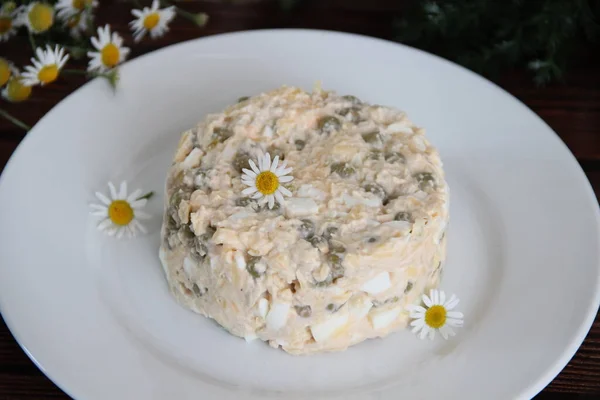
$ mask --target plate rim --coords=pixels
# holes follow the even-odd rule
[[[596,225],[600,227],[600,205],[592,186],[580,163],[559,135],[535,112],[518,98],[492,81],[458,64],[432,53],[394,41],[361,34],[321,29],[287,28],[256,29],[222,33],[190,39],[162,47],[136,57],[123,63],[119,68],[129,68],[139,62],[143,62],[148,57],[154,57],[165,51],[169,51],[177,47],[184,47],[197,42],[217,41],[227,37],[255,35],[275,35],[280,33],[302,35],[310,35],[319,34],[332,36],[353,37],[357,39],[378,42],[388,45],[396,46],[431,57],[448,65],[460,69],[485,84],[490,85],[513,101],[518,103],[532,116],[544,125],[560,143],[567,156],[578,170],[579,177],[582,178],[582,187],[591,203],[596,205],[595,214]],[[569,345],[562,349],[559,356],[554,364],[548,366],[544,371],[539,373],[537,378],[524,388],[521,395],[530,399],[540,392],[557,377],[576,353],[588,334],[600,309],[600,262],[596,266],[596,283],[593,297],[587,305],[586,316],[582,324],[573,333]],[[58,387],[69,396],[76,398],[67,387],[70,382],[61,382],[35,358],[22,339],[6,300],[0,295],[0,312],[11,334],[19,346],[40,371]],[[87,82],[66,96],[49,110],[32,128],[24,137],[10,156],[0,176],[0,192],[6,176],[11,170],[15,160],[32,139],[42,134],[40,127],[50,114],[58,108],[63,106],[66,101],[86,87],[97,84],[102,79],[96,78]],[[600,261],[600,234],[596,243],[596,253]]]

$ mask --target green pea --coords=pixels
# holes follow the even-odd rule
[[[338,311],[343,305],[336,305],[332,303],[331,303],[326,306],[326,310],[333,313]]]
[[[367,143],[375,144],[373,143],[381,143],[382,139],[381,134],[377,131],[373,131],[366,133],[362,134],[362,139]]]
[[[331,240],[332,236],[338,232],[338,228],[333,226],[329,226],[331,227],[326,228],[324,232],[323,231],[323,236],[327,241]]]
[[[345,117],[345,119],[350,121],[351,122],[356,123],[360,121],[360,116],[359,111],[353,108],[345,108],[338,111],[338,114]]]
[[[377,242],[377,238],[373,237],[372,237],[367,240],[369,243],[373,243]]]
[[[340,129],[341,125],[340,121],[336,117],[330,116],[323,116],[318,120],[317,125],[318,129],[321,133],[328,134],[336,131]]]
[[[404,155],[398,152],[387,152],[385,155],[385,160],[390,163],[405,163],[406,160]]]
[[[343,99],[350,102],[355,105],[362,104],[361,100],[356,97],[352,95],[346,95],[342,96],[342,100]]]
[[[237,198],[235,201],[235,205],[241,207],[245,207],[250,205],[254,206],[256,205],[256,201],[255,200],[248,197],[240,197],[242,198]]]
[[[317,248],[321,245],[325,243],[325,240],[320,236],[312,236],[312,237],[307,240],[313,245],[313,246]]]
[[[313,222],[309,220],[305,219],[303,219],[299,229],[300,234],[303,239],[309,239],[313,237],[315,232],[315,226]]]
[[[342,258],[337,254],[328,253],[328,260],[332,274],[331,273],[333,280],[334,280],[344,276],[344,268],[342,265]]]
[[[243,96],[239,98],[238,98],[237,102],[240,103],[248,100],[251,98],[248,96]]]
[[[394,217],[394,220],[399,221],[405,221],[410,222],[412,218],[411,214],[409,212],[401,211],[402,212],[398,212]]]
[[[404,291],[405,295],[406,294],[411,291],[413,287],[413,283],[410,281],[408,281]]]
[[[208,253],[208,249],[206,244],[199,238],[197,238],[194,242],[194,247],[191,248],[190,252],[191,258],[198,262],[204,259]]]
[[[303,150],[306,144],[307,143],[303,140],[297,140],[294,142],[297,150],[299,151]]]
[[[261,277],[264,273],[260,272],[256,269],[256,265],[261,259],[261,257],[257,257],[251,256],[247,262],[246,268],[249,273],[252,277],[256,279]]]
[[[386,199],[387,195],[384,189],[381,185],[374,183],[368,183],[370,184],[365,184],[363,187],[366,192],[372,193],[378,197],[382,199]]]
[[[307,305],[303,306],[295,306],[295,309],[298,315],[303,318],[307,318],[311,316],[312,312],[311,306],[310,305]]]
[[[434,188],[436,184],[435,179],[432,173],[426,172],[419,172],[414,175],[414,178],[418,181],[420,189],[426,191],[424,190],[432,189]]]
[[[208,289],[206,288],[201,289],[195,282],[192,287],[192,290],[197,297],[200,297],[207,293]]]
[[[368,158],[372,160],[377,160],[381,159],[382,155],[382,153],[380,150],[374,149],[369,153],[369,154]]]
[[[272,146],[267,150],[269,154],[270,153],[272,159],[276,158],[275,157],[275,156],[279,156],[280,161],[285,159],[285,155],[282,150],[274,146]]]
[[[340,242],[334,241],[330,241],[329,246],[329,248],[330,252],[334,253],[341,254],[346,252],[346,247],[342,244]]]
[[[250,169],[249,162],[250,156],[247,152],[239,151],[241,152],[237,152],[232,162],[233,167],[237,172],[242,173],[244,168],[249,169]]]
[[[189,247],[193,245],[196,239],[196,237],[194,233],[188,224],[185,224],[181,226],[180,234],[180,238],[182,242],[183,243],[187,246]]]
[[[215,127],[213,130],[213,137],[216,141],[220,142],[224,142],[225,141],[232,136],[233,136],[233,133],[231,129],[223,127]]]
[[[342,162],[338,162],[331,164],[330,168],[332,173],[337,173],[340,177],[345,178],[349,177],[355,173],[355,169],[350,165],[346,163]]]

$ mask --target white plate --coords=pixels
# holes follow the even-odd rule
[[[572,155],[546,124],[510,95],[470,72],[426,53],[380,40],[339,33],[289,30],[242,32],[183,43],[134,60],[123,67],[119,91],[114,95],[103,80],[91,82],[59,104],[38,123],[19,147],[6,168],[0,182],[0,304],[5,321],[28,354],[51,379],[76,399],[243,399],[273,397],[396,399],[441,398],[498,399],[529,398],[543,388],[566,364],[588,331],[599,303],[599,211],[591,187]],[[459,295],[466,325],[454,340],[420,341],[407,331],[366,342],[341,353],[296,358],[257,342],[249,344],[224,332],[213,323],[177,305],[169,295],[157,256],[164,175],[180,134],[210,112],[218,111],[238,98],[287,84],[311,88],[315,80],[321,80],[325,88],[406,110],[413,121],[428,129],[428,136],[441,152],[452,193],[448,262],[442,287]],[[148,207],[155,217],[150,223],[151,235],[134,240],[118,242],[97,232],[87,210],[94,192],[121,178],[158,193]]]

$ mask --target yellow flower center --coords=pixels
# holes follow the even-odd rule
[[[92,2],[92,0],[73,0],[72,3],[73,8],[78,9],[76,10],[83,11],[87,6],[91,6]]]
[[[438,329],[445,325],[446,321],[446,316],[447,312],[445,308],[440,305],[434,305],[428,309],[425,314],[425,323],[432,328]]]
[[[119,49],[116,45],[112,43],[108,43],[101,51],[102,63],[107,67],[111,68],[117,65],[119,61],[120,57],[120,53]]]
[[[47,84],[52,82],[56,80],[58,76],[58,71],[59,73],[58,66],[55,64],[50,64],[52,65],[47,65],[42,67],[39,71],[38,73],[38,77],[39,81],[43,84]]]
[[[29,21],[31,25],[32,30],[36,32],[43,32],[47,30],[52,26],[54,18],[54,11],[52,7],[46,4],[38,3],[34,3],[30,10],[28,15]]]
[[[266,171],[259,174],[256,179],[256,186],[259,192],[265,195],[269,195],[274,193],[278,189],[279,183],[279,179],[274,173],[269,171]]]
[[[127,201],[123,200],[114,200],[110,205],[108,210],[108,214],[110,219],[114,224],[122,226],[128,225],[132,221],[134,217],[134,212],[132,208]]]
[[[28,86],[22,85],[20,77],[12,77],[9,81],[6,88],[6,93],[5,95],[8,100],[12,102],[21,102],[29,98],[31,94],[32,88]]]
[[[8,81],[11,75],[11,70],[8,61],[3,58],[0,58],[0,87],[5,85]]]
[[[4,16],[0,16],[0,35],[2,35],[8,32],[12,27],[12,19],[9,17]]]
[[[143,23],[144,27],[146,30],[150,30],[154,28],[158,23],[160,18],[158,13],[154,12],[156,13],[152,13],[145,17]]]

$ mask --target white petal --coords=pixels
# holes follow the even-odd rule
[[[275,197],[278,202],[283,205],[285,202],[285,198],[284,200],[283,196],[279,190],[278,189],[275,193]]]
[[[135,209],[139,209],[145,206],[148,200],[146,199],[141,199],[130,203],[130,206]]]
[[[249,164],[252,170],[257,174],[259,174],[261,171],[257,167],[254,161],[253,160],[249,160]]]
[[[273,195],[269,195],[267,196],[268,198],[268,203],[269,209],[272,209],[274,205],[275,201],[275,199]]]
[[[258,199],[264,196],[263,195],[262,193],[257,191],[257,192],[252,195],[251,198],[254,199]]]
[[[440,304],[439,301],[439,292],[435,289],[431,289],[430,292],[430,296],[431,300],[434,305]]]
[[[264,157],[263,164],[263,171],[270,170],[271,164],[271,157],[270,153],[267,152]]]
[[[291,176],[282,176],[278,178],[281,183],[286,183],[292,181],[294,178]]]
[[[424,339],[429,333],[431,330],[430,326],[424,325],[420,332],[419,337],[420,339]]]
[[[127,195],[127,183],[126,181],[122,181],[120,185],[119,194],[118,192],[119,199],[123,200],[126,199]]]
[[[143,233],[146,234],[147,232],[147,231],[144,225],[139,222],[140,221],[134,220],[133,222],[133,226],[134,226],[138,229]]]
[[[435,329],[430,329],[429,334],[429,340],[433,340],[435,337]]]
[[[416,333],[417,333],[423,329],[424,327],[424,325],[419,325],[421,326],[414,326],[411,330],[411,332]]]
[[[242,192],[242,194],[247,195],[249,195],[256,192],[257,190],[257,188],[255,187],[251,187],[244,189]]]
[[[242,183],[243,183],[248,186],[256,186],[256,180],[254,179],[242,179]]]
[[[93,216],[100,217],[107,217],[108,215],[107,210],[96,210],[89,213]]]
[[[464,321],[460,319],[447,318],[446,320],[446,324],[453,327],[462,327],[464,323]]]
[[[440,291],[439,294],[439,304],[444,305],[446,299],[446,295],[444,291]]]
[[[116,189],[113,183],[112,182],[108,182],[109,192],[110,190],[110,195],[112,200],[116,200],[118,199]]]
[[[95,210],[99,210],[104,211],[106,212],[108,209],[106,206],[97,204],[90,204],[89,207]]]
[[[103,203],[108,206],[111,204],[111,200],[109,199],[103,194],[99,192],[96,192],[95,194],[98,199]]]
[[[459,303],[460,300],[453,294],[445,305],[445,307],[447,310],[451,310],[455,308]]]
[[[140,189],[138,189],[134,191],[126,198],[127,202],[132,203],[138,199],[142,194],[142,190]]]
[[[273,160],[271,164],[270,171],[274,173],[277,168],[277,166],[279,162],[279,157],[277,154]]]
[[[107,218],[108,219],[106,219],[102,221],[97,225],[97,229],[103,231],[113,224],[111,220]]]
[[[447,318],[463,319],[464,317],[463,313],[461,312],[454,311],[451,311],[447,312]]]
[[[290,197],[292,196],[292,194],[288,189],[283,186],[279,186],[278,190],[284,195]]]
[[[121,239],[126,232],[126,229],[123,227],[122,227],[118,229],[116,236],[117,239]]]
[[[419,305],[410,305],[406,307],[409,312],[414,313],[424,314],[426,311],[427,310],[423,307]]]
[[[293,168],[289,167],[290,168],[285,168],[279,167],[275,172],[275,174],[279,177],[285,175],[287,175],[293,171]]]
[[[424,325],[424,321],[421,317],[420,319],[416,319],[411,322],[410,325],[410,326],[417,327],[422,327]]]
[[[252,178],[256,178],[257,174],[254,171],[244,168],[242,170],[248,177]]]
[[[113,227],[106,229],[106,233],[110,236],[114,236],[117,233],[118,229],[119,228],[114,227]]]
[[[151,217],[151,215],[142,211],[138,210],[136,210],[135,213],[135,217],[141,219],[150,219]]]
[[[447,326],[443,326],[439,329],[441,336],[446,340],[450,337],[455,335],[455,333],[453,329],[451,327]]]
[[[432,306],[433,304],[431,299],[425,294],[424,293],[422,297],[423,301],[423,302],[428,308]]]

